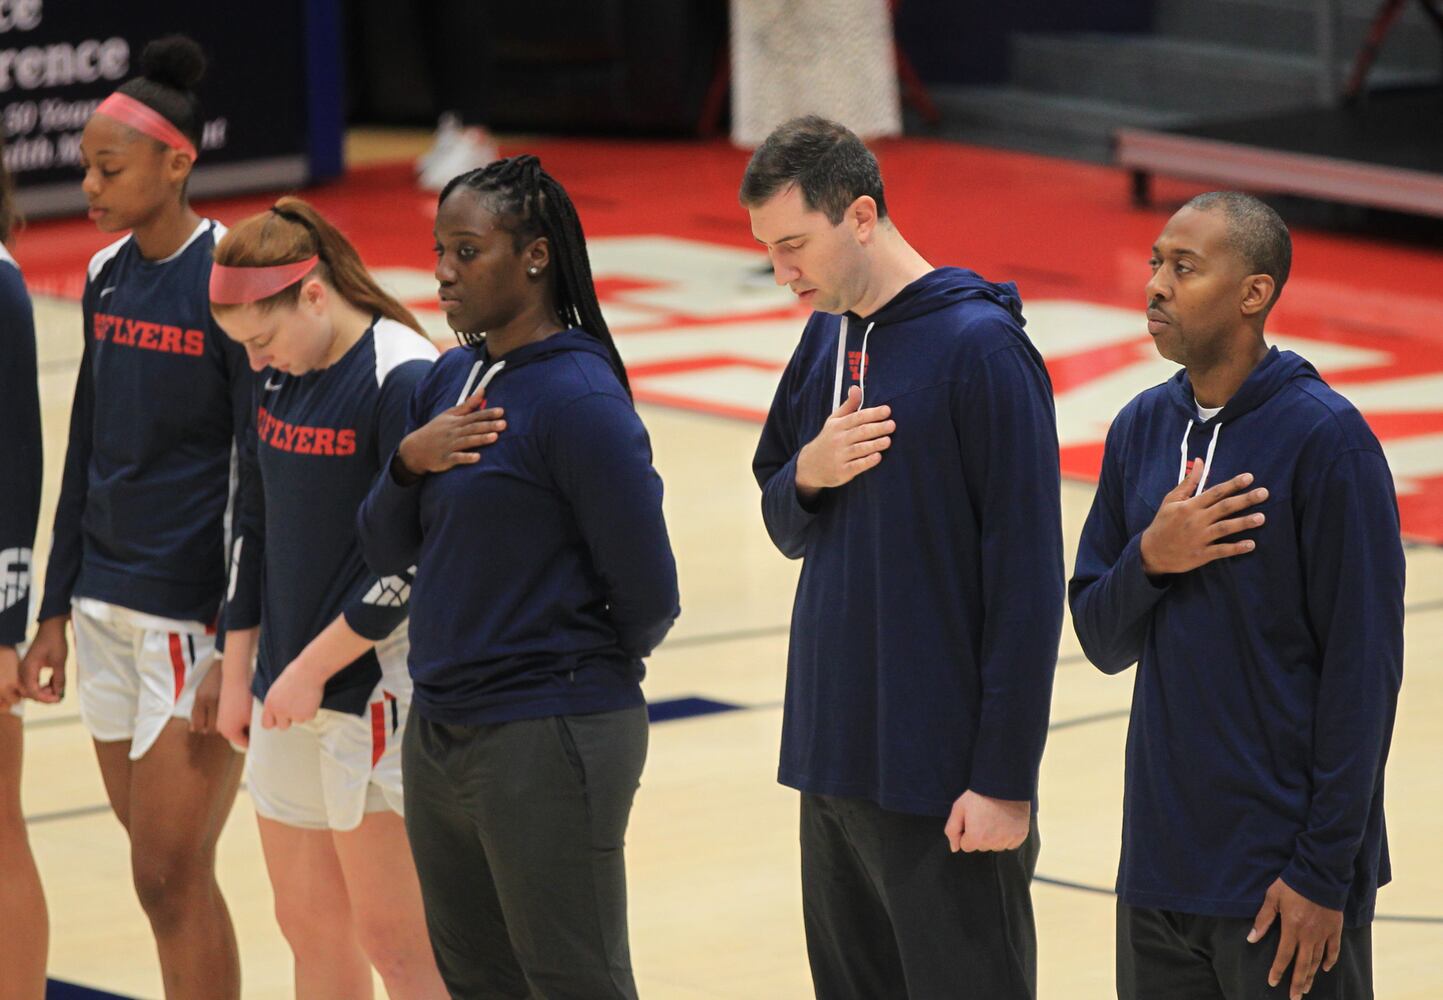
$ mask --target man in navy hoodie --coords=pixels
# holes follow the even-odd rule
[[[889,220],[877,161],[856,136],[840,125],[810,116],[781,125],[754,154],[740,188],[755,238],[768,248],[776,278],[815,310],[782,377],[754,459],[767,530],[785,556],[804,559],[792,621],[779,781],[800,790],[804,928],[818,998],[941,998],[967,994],[999,999],[1035,997],[1036,937],[1029,890],[1038,850],[1034,805],[1061,627],[1063,584],[1058,448],[1050,382],[1041,358],[1026,336],[1015,285],[988,283],[970,271],[930,266]]]
[[[1128,741],[1117,930],[1118,994],[1123,998],[1372,997],[1370,926],[1377,888],[1390,879],[1383,813],[1383,777],[1402,672],[1404,563],[1392,477],[1378,442],[1356,409],[1328,386],[1302,357],[1266,345],[1263,324],[1289,273],[1292,243],[1281,219],[1257,199],[1230,191],[1200,195],[1172,217],[1153,248],[1146,317],[1157,349],[1184,370],[1129,402],[1109,430],[1099,488],[1082,536],[1069,593],[1076,631],[1090,660],[1108,674],[1138,663]]]

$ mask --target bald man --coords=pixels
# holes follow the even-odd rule
[[[1076,631],[1091,662],[1108,674],[1138,664],[1128,739],[1117,931],[1119,998],[1371,998],[1371,925],[1377,888],[1390,879],[1383,813],[1383,777],[1402,672],[1404,563],[1392,476],[1378,442],[1357,410],[1296,354],[1269,347],[1263,328],[1290,272],[1291,240],[1277,213],[1249,195],[1217,191],[1196,197],[1171,218],[1152,249],[1147,326],[1160,355],[1183,366],[1170,380],[1137,396],[1121,411],[1108,433],[1099,488],[1083,532],[1069,593]]]

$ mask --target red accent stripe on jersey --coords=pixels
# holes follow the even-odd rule
[[[177,633],[171,632],[169,636],[169,648],[173,670],[174,680],[174,700],[178,701],[185,684],[186,664],[182,649],[181,636]]]
[[[386,720],[385,706],[383,702],[378,701],[371,703],[371,715],[373,747],[372,752],[372,763],[373,769],[384,754],[386,743]]]

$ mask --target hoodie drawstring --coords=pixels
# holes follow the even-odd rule
[[[473,393],[472,383],[476,378],[478,372],[484,365],[484,359],[475,362],[468,376],[462,391],[456,402],[458,406],[465,402]],[[506,365],[504,358],[488,369],[475,387],[475,392],[482,394],[491,381]]]
[[[862,396],[859,406],[865,405],[865,387],[866,371],[868,362],[867,347],[868,339],[871,331],[874,327],[876,323],[870,323],[864,332],[861,356],[859,366],[859,385]]]
[[[841,319],[838,336],[834,387],[833,412],[841,405],[842,397],[843,376],[845,369],[847,336],[849,327],[849,318],[844,315]],[[875,322],[869,323],[864,333],[859,368],[859,387],[862,393],[862,400],[859,406],[865,404],[865,382],[867,363],[867,345],[871,330],[875,327]]]
[[[1199,495],[1206,486],[1207,480],[1222,426],[1220,421],[1215,426],[1210,442],[1205,455],[1202,474],[1193,496]],[[1186,477],[1188,461],[1188,445],[1193,424],[1189,419],[1180,446],[1180,466],[1178,476],[1179,484]]]

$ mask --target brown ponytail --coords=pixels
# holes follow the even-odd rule
[[[221,265],[235,267],[257,267],[293,263],[318,255],[321,261],[313,274],[323,279],[353,306],[404,324],[423,336],[428,336],[413,314],[377,284],[346,237],[303,199],[285,196],[267,211],[246,218],[228,230],[215,249],[214,260]],[[298,281],[256,304],[263,310],[298,304],[302,282]],[[220,313],[235,306],[213,305],[213,311]]]

